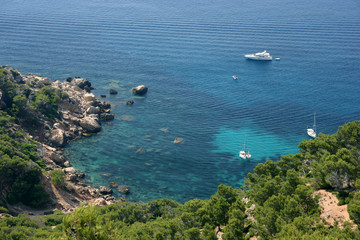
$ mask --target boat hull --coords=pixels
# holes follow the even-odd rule
[[[251,60],[266,61],[272,61],[272,57],[271,56],[269,57],[262,57],[256,56],[252,54],[248,55],[244,55],[245,58]]]
[[[245,160],[246,159],[246,155],[245,151],[240,151],[239,153],[239,157]]]
[[[316,132],[312,129],[307,129],[307,133],[309,137],[310,135],[310,137],[315,138],[316,136]]]

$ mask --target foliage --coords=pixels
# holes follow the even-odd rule
[[[8,72],[6,69],[0,69],[0,79],[6,76]]]
[[[65,215],[59,212],[50,212],[39,218],[22,215],[11,217],[5,203],[0,201],[0,210],[6,217],[0,219],[0,239],[160,239],[217,239],[215,229],[221,229],[223,240],[242,239],[257,236],[262,239],[360,239],[359,229],[352,230],[349,223],[343,229],[323,223],[320,218],[320,209],[317,202],[318,198],[312,196],[315,188],[326,188],[337,191],[340,204],[348,203],[349,214],[355,223],[360,224],[360,194],[358,190],[360,186],[360,120],[341,126],[338,132],[332,135],[319,134],[317,138],[301,142],[299,146],[300,150],[297,154],[284,156],[277,162],[271,161],[260,163],[248,175],[242,190],[220,184],[216,193],[207,200],[195,199],[186,202],[182,205],[171,199],[159,199],[145,203],[121,202],[102,207],[90,206],[82,206],[72,213]],[[12,122],[27,115],[30,111],[43,114],[50,118],[57,117],[59,101],[67,97],[63,92],[47,86],[33,93],[26,85],[20,86],[6,79],[9,74],[17,77],[18,72],[0,69],[0,84],[8,110],[0,112],[0,192],[4,194],[8,203],[20,202],[32,206],[39,206],[45,203],[48,197],[40,183],[41,167],[45,167],[43,160],[38,158],[36,145],[25,138],[24,134],[13,128]],[[64,184],[64,173],[60,170],[50,171],[51,180],[57,187]]]
[[[301,149],[299,156],[302,160],[310,161],[311,163],[315,186],[322,188],[327,188],[339,190],[352,187],[356,180],[360,170],[360,166],[358,161],[360,144],[360,121],[353,121],[355,122],[348,123],[340,127],[337,133],[330,135],[319,134],[319,137],[312,140],[301,142],[299,146]]]
[[[14,120],[14,118],[9,115],[4,111],[0,110],[0,126],[5,126],[10,123],[10,122]]]
[[[0,239],[13,240],[41,239],[59,239],[62,235],[61,228],[60,224],[54,229],[51,228],[50,225],[46,225],[45,217],[51,218],[55,218],[59,216],[62,220],[62,214],[57,213],[52,216],[41,217],[37,218],[31,218],[25,215],[20,214],[16,217],[9,216],[9,215],[4,218],[0,218]],[[56,221],[59,222],[59,220]]]
[[[52,118],[58,116],[58,104],[62,99],[67,97],[68,96],[61,91],[61,90],[53,88],[49,86],[47,86],[40,89],[40,90],[35,93],[35,97],[33,99],[31,103],[31,107],[36,110],[38,110],[45,115]]]
[[[0,131],[0,189],[2,193],[6,193],[5,198],[10,203],[14,203],[21,202],[27,205],[34,206],[34,207],[42,205],[46,202],[48,197],[43,187],[40,183],[41,170],[39,166],[36,162],[40,160],[37,155],[37,146],[23,137],[25,136],[18,131],[2,128]],[[4,113],[3,116],[9,116],[0,110],[0,113]]]
[[[65,174],[62,170],[58,169],[51,171],[50,174],[51,178],[51,182],[56,186],[63,186],[65,182],[64,180],[65,178]]]
[[[348,210],[350,217],[355,223],[359,225],[360,223],[360,192],[357,192],[354,196],[350,203],[348,205]]]

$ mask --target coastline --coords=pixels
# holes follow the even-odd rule
[[[108,205],[116,201],[124,201],[125,198],[116,199],[112,194],[112,189],[104,186],[97,188],[88,185],[83,180],[85,173],[80,172],[72,167],[70,162],[63,154],[63,148],[73,140],[85,136],[90,136],[101,131],[101,122],[108,120],[114,119],[114,114],[110,113],[111,109],[110,103],[98,99],[90,91],[94,89],[88,80],[80,77],[68,78],[63,82],[32,74],[23,75],[18,71],[8,66],[2,65],[0,69],[5,69],[10,73],[16,73],[12,80],[14,83],[28,86],[32,92],[36,92],[45,87],[52,88],[60,91],[67,96],[58,103],[58,117],[52,118],[48,118],[43,115],[38,115],[39,119],[37,127],[24,130],[22,124],[26,124],[26,120],[20,119],[17,127],[26,132],[28,138],[36,141],[38,156],[43,159],[46,165],[46,169],[41,176],[41,184],[45,187],[45,191],[49,194],[49,203],[36,209],[26,206],[22,203],[18,203],[13,205],[8,205],[10,211],[20,214],[25,213],[31,215],[43,215],[45,212],[59,210],[65,213],[71,212],[83,203],[91,203],[95,205]],[[65,173],[65,179],[63,187],[56,187],[51,181],[49,171],[60,169]]]
[[[335,229],[341,233],[344,229],[351,235],[350,229],[355,230],[357,221],[354,215],[359,211],[353,206],[358,206],[358,191],[351,200],[344,198],[345,189],[358,190],[358,171],[345,172],[346,178],[340,176],[336,178],[312,178],[322,172],[324,168],[318,168],[316,164],[327,167],[330,177],[337,173],[338,168],[332,169],[337,158],[325,159],[318,152],[322,153],[330,147],[335,150],[334,156],[346,156],[350,164],[357,166],[358,155],[352,146],[358,147],[359,120],[345,125],[335,134],[330,136],[321,134],[315,139],[301,142],[299,146],[302,150],[296,155],[283,156],[276,162],[269,160],[256,166],[253,173],[248,173],[248,182],[244,185],[247,189],[235,189],[223,184],[219,184],[217,193],[208,200],[193,199],[182,205],[171,199],[159,199],[146,203],[116,203],[112,206],[96,209],[92,205],[104,206],[117,202],[127,201],[123,198],[117,199],[111,195],[113,189],[103,186],[98,189],[88,186],[82,179],[85,174],[75,170],[63,155],[64,146],[74,139],[101,131],[101,121],[115,118],[110,112],[110,104],[98,100],[90,93],[91,83],[82,78],[68,79],[63,83],[34,75],[23,76],[17,71],[6,66],[6,75],[0,65],[0,80],[7,82],[12,81],[22,87],[14,88],[18,97],[24,87],[28,86],[28,102],[24,105],[28,106],[30,101],[37,101],[38,93],[45,90],[60,91],[61,98],[56,106],[56,117],[45,116],[32,105],[32,112],[24,111],[31,116],[36,116],[36,128],[30,128],[32,120],[16,114],[20,118],[12,118],[10,131],[20,130],[25,133],[25,138],[36,144],[37,156],[30,165],[40,157],[46,165],[45,167],[36,161],[42,168],[41,183],[50,197],[50,203],[43,204],[38,208],[27,207],[22,204],[7,205],[13,215],[22,214],[34,216],[42,214],[49,231],[63,231],[68,237],[80,233],[84,229],[89,233],[91,227],[108,237],[111,233],[114,239],[133,239],[139,230],[137,222],[141,222],[142,232],[150,228],[162,233],[178,224],[177,230],[180,235],[197,236],[201,234],[227,238],[236,230],[241,230],[235,234],[252,239],[277,234],[286,236],[286,231],[269,232],[274,224],[267,221],[270,210],[272,219],[284,221],[283,230],[298,224],[295,219],[307,220],[312,219],[312,224],[320,224],[314,228]],[[110,219],[115,212],[123,217],[114,219],[120,222],[115,231],[103,231],[103,218]],[[65,181],[61,187],[56,187],[52,182],[50,170],[64,171]],[[6,109],[6,95],[4,89],[0,89],[0,97],[1,109]],[[54,221],[55,209],[62,213]],[[7,214],[0,214],[0,218],[14,217]],[[21,221],[24,216],[20,215],[15,221]],[[328,192],[322,189],[327,186],[331,188]],[[163,228],[152,228],[154,223]],[[94,220],[86,219],[89,213]],[[37,218],[25,216],[31,221]],[[6,110],[13,110],[17,107],[13,106]],[[149,239],[156,233],[149,233]],[[91,205],[78,208],[82,204]],[[19,143],[28,143],[19,139]],[[63,213],[72,213],[65,217]],[[257,226],[266,226],[265,230]],[[273,201],[278,202],[273,208]],[[44,95],[42,101],[47,102]],[[61,236],[61,232],[53,233]],[[44,215],[54,215],[48,218]],[[183,223],[188,220],[189,225]],[[92,220],[95,224],[88,224]],[[300,236],[304,233],[295,233]],[[350,201],[348,206],[345,201]],[[17,102],[13,96],[15,105]],[[97,214],[102,216],[97,218]]]

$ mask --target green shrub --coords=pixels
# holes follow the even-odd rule
[[[11,74],[12,72],[13,77],[16,77],[20,75],[21,74],[17,71],[12,69],[10,69]]]
[[[35,96],[32,101],[30,105],[34,110],[38,110],[45,115],[51,118],[59,116],[58,115],[58,104],[63,98],[67,97],[67,94],[64,94],[61,90],[53,88],[49,86],[46,86],[41,89],[35,93]]]
[[[48,226],[53,226],[61,224],[63,221],[63,217],[64,219],[65,214],[59,211],[56,211],[51,214],[46,216],[45,217],[45,225]]]
[[[0,79],[7,75],[8,71],[5,69],[0,69]]]
[[[65,182],[64,180],[65,178],[65,174],[62,170],[56,169],[58,170],[54,170],[50,172],[51,180],[52,183],[56,186],[63,186]]]
[[[9,123],[15,119],[9,115],[5,112],[1,110],[0,111],[0,126],[5,126]]]
[[[348,205],[348,210],[350,217],[354,222],[354,223],[359,225],[360,223],[360,194],[359,192],[355,194],[353,198]]]

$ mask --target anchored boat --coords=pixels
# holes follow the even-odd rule
[[[246,135],[245,137],[244,146],[243,151],[242,149],[239,153],[239,157],[245,160],[246,159],[251,158],[251,155],[249,151],[248,152],[247,154],[246,151]]]
[[[314,113],[314,119],[313,128],[309,128],[307,129],[307,133],[310,137],[315,138],[316,136],[316,113]]]
[[[255,60],[270,61],[272,60],[272,56],[265,50],[262,52],[252,54],[248,54],[244,55],[244,57],[251,60]]]

